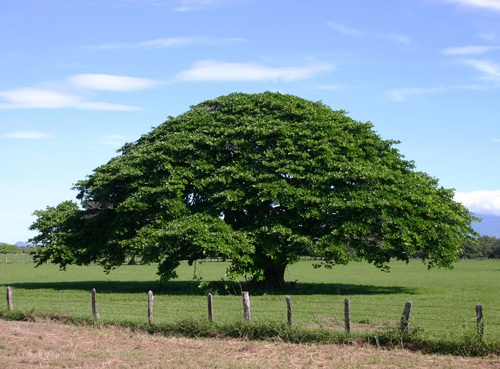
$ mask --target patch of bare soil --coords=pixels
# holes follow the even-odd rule
[[[365,346],[317,345],[298,345],[294,344],[214,339],[192,339],[172,337],[156,336],[116,327],[97,328],[51,321],[19,322],[0,320],[0,368],[20,368],[24,369],[41,368],[234,368],[490,368],[500,368],[500,358],[463,358],[459,357],[427,355],[400,350],[383,350]]]

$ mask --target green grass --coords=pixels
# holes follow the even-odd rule
[[[456,350],[466,353],[465,346],[477,345],[475,304],[482,303],[485,326],[482,343],[498,351],[500,344],[500,260],[477,260],[459,262],[453,270],[438,269],[428,270],[416,260],[408,264],[397,262],[391,263],[391,273],[384,273],[365,263],[354,263],[329,270],[312,268],[312,261],[302,261],[289,267],[285,276],[288,281],[296,281],[286,293],[260,292],[251,294],[253,336],[263,337],[273,331],[281,337],[286,319],[285,295],[292,296],[293,320],[292,329],[285,332],[290,341],[292,332],[298,337],[306,337],[312,329],[321,337],[330,334],[334,342],[343,333],[344,299],[349,296],[351,308],[351,330],[353,336],[362,335],[379,340],[401,340],[397,328],[406,301],[413,301],[410,329],[412,336],[405,339],[445,352]],[[206,335],[214,334],[205,328],[207,317],[207,291],[213,294],[216,326],[219,333],[237,336],[243,320],[240,283],[231,283],[226,289],[221,282],[227,263],[205,262],[192,267],[182,264],[178,271],[180,279],[161,285],[158,279],[155,266],[140,265],[132,266],[125,265],[106,275],[99,266],[78,267],[73,265],[65,272],[59,271],[55,265],[43,265],[35,269],[33,264],[23,263],[0,264],[0,284],[13,289],[14,310],[19,315],[33,315],[63,316],[78,320],[91,320],[91,289],[96,288],[100,322],[142,326],[147,326],[147,292],[151,289],[155,293],[154,308],[154,328],[175,334],[184,331],[193,324]],[[0,311],[7,315],[6,302]]]
[[[12,254],[4,253],[0,253],[0,265],[3,264],[9,264],[16,263],[14,264],[23,263],[32,263],[32,256],[27,253],[18,253]]]

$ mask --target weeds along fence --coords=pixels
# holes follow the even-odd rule
[[[462,339],[468,335],[500,344],[500,309],[479,304],[464,307],[406,301],[390,304],[379,304],[375,301],[363,304],[355,299],[332,296],[331,303],[325,304],[325,300],[318,300],[311,296],[283,296],[271,295],[251,297],[248,292],[243,291],[240,295],[220,296],[209,293],[205,296],[154,295],[153,290],[143,294],[128,294],[98,293],[95,289],[66,297],[64,291],[57,294],[41,290],[27,294],[25,290],[20,290],[18,295],[12,288],[7,287],[7,310],[12,311],[31,312],[35,314],[82,319],[92,319],[109,322],[144,323],[154,324],[173,323],[189,320],[207,320],[215,324],[229,324],[239,321],[285,323],[292,326],[327,329],[348,333],[365,333],[381,331],[385,329],[399,329],[403,334],[415,330],[424,333],[428,339],[445,340]]]

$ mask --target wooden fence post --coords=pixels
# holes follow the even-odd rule
[[[149,324],[152,324],[153,322],[153,306],[154,296],[152,291],[150,289],[148,292],[148,320]]]
[[[348,335],[350,332],[350,299],[348,298],[346,298],[344,302],[344,315],[345,327],[345,331]]]
[[[401,319],[401,330],[403,333],[407,332],[409,325],[410,315],[412,307],[412,301],[407,301],[409,302],[406,302],[405,306]]]
[[[287,310],[287,322],[290,327],[292,323],[292,305],[291,298],[290,296],[286,296]]]
[[[475,308],[476,308],[476,316],[477,328],[477,332],[478,338],[482,339],[484,332],[484,328],[483,315],[482,306],[481,304],[477,304]]]
[[[208,318],[210,322],[214,323],[214,318],[213,301],[213,297],[211,293],[208,293],[207,297],[208,309]]]
[[[6,288],[8,289],[7,290],[6,294],[7,298],[7,303],[9,311],[12,311],[13,309],[13,301],[12,290],[10,286]]]
[[[244,313],[244,317],[246,321],[250,321],[251,319],[251,310],[250,301],[249,292],[243,291],[242,294],[243,305]]]
[[[91,291],[92,297],[92,313],[94,317],[94,318],[98,319],[99,318],[99,314],[97,309],[96,296],[96,290],[94,287]]]

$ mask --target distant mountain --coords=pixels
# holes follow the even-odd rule
[[[472,226],[476,232],[483,236],[491,236],[495,237],[500,238],[500,216],[485,214],[473,214],[477,217],[483,220],[480,222],[473,222]]]

